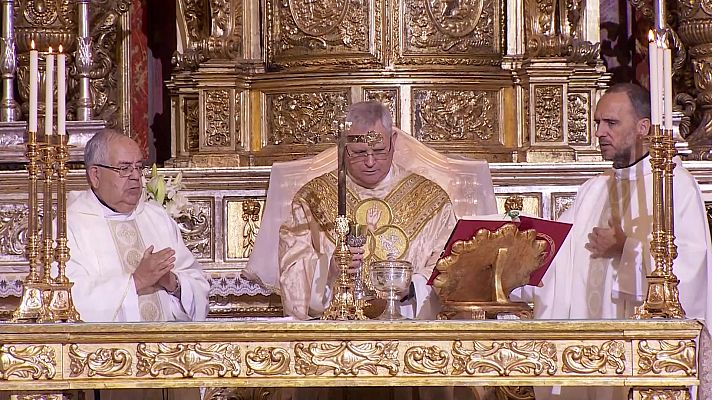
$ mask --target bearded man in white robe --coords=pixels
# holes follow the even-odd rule
[[[74,284],[72,290],[73,301],[83,321],[92,322],[187,321],[203,321],[207,315],[209,285],[198,262],[184,243],[177,225],[161,206],[146,202],[142,180],[143,154],[138,145],[128,137],[112,130],[105,130],[96,134],[87,144],[85,150],[86,173],[90,188],[84,191],[70,193],[67,211],[67,235],[71,258],[67,265],[66,274]],[[160,398],[163,391],[138,390],[132,391],[102,391],[102,400],[122,398]],[[190,398],[200,398],[197,389],[193,390]],[[178,391],[165,391],[174,394]]]
[[[634,307],[642,305],[647,289],[646,277],[655,267],[650,251],[652,232],[652,172],[646,139],[651,125],[650,95],[645,89],[633,84],[619,84],[610,88],[597,104],[594,116],[597,127],[596,133],[603,159],[613,161],[613,169],[589,180],[582,185],[571,208],[562,215],[561,220],[573,223],[572,231],[543,279],[543,287],[535,290],[535,317],[542,319],[628,319],[634,315]],[[678,250],[674,271],[680,281],[678,286],[681,303],[688,317],[709,321],[712,296],[708,278],[712,260],[709,229],[700,190],[694,178],[675,157],[674,180],[674,202],[675,240]],[[625,388],[555,388],[549,393],[537,388],[537,399],[628,399]]]

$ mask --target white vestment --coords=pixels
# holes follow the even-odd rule
[[[139,253],[139,261],[146,247],[154,245],[154,252],[169,247],[175,251],[175,267],[171,270],[176,276],[180,285],[180,300],[162,289],[154,291],[160,303],[162,320],[171,321],[203,321],[207,315],[209,285],[198,262],[184,243],[177,225],[160,206],[147,202],[142,198],[134,211],[129,214],[115,213],[100,202],[90,189],[84,191],[70,193],[67,211],[67,233],[70,258],[65,273],[74,284],[72,291],[73,300],[82,320],[89,322],[142,322],[139,300],[130,268],[126,268],[126,257],[137,266],[135,252],[121,257],[119,250],[119,241],[125,231],[112,234],[112,226],[135,226],[139,234],[139,243],[145,246]]]
[[[647,291],[646,277],[654,268],[654,262],[650,254],[653,209],[652,196],[652,173],[648,156],[631,167],[611,170],[585,182],[579,190],[574,203],[560,218],[573,224],[572,230],[543,279],[543,287],[534,290],[535,319],[627,319],[633,315],[635,306],[642,304]],[[700,190],[693,176],[675,158],[674,179],[674,231],[678,254],[674,264],[674,272],[679,279],[679,296],[687,317],[708,321],[712,310],[712,296],[708,274],[712,265],[709,229]],[[593,227],[609,228],[609,220],[620,225],[627,238],[621,256],[613,258],[593,258],[585,246]],[[561,388],[561,394],[554,399],[626,399],[626,392],[618,388]],[[551,395],[537,389],[537,400],[546,399]],[[554,388],[555,395],[559,388]]]

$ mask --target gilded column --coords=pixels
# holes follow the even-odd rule
[[[0,102],[0,122],[11,122],[16,120],[19,116],[19,110],[14,99],[14,78],[16,70],[16,55],[13,24],[14,14],[14,0],[1,0],[2,18],[2,36],[0,39],[0,75],[2,78],[2,99]]]

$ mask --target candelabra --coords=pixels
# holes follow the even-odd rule
[[[26,145],[28,162],[28,224],[26,252],[29,263],[29,272],[23,286],[23,292],[20,305],[13,315],[13,322],[78,322],[80,318],[73,304],[71,293],[72,284],[65,274],[66,263],[69,259],[69,250],[67,246],[66,227],[66,190],[67,162],[69,157],[67,135],[44,135],[44,142],[38,142],[36,132],[29,131]],[[38,178],[42,170],[43,189],[42,194],[42,231],[38,229],[37,217],[39,213],[38,190]],[[57,179],[56,191],[57,199],[56,238],[53,240],[53,229],[52,206],[54,198],[54,178],[56,173]],[[51,277],[52,264],[56,262],[58,272],[56,278]]]
[[[647,276],[648,288],[645,303],[636,309],[635,319],[644,319],[660,317],[667,318],[685,318],[685,312],[679,300],[678,285],[679,281],[674,273],[673,268],[674,261],[677,255],[677,248],[674,242],[673,187],[673,170],[675,166],[673,158],[676,153],[672,136],[672,130],[662,129],[660,125],[653,125],[650,137],[650,158],[653,174],[653,229],[650,249],[655,262],[654,270]]]
[[[347,235],[349,232],[349,223],[348,218],[344,215],[338,215],[335,222],[336,246],[334,257],[340,272],[338,279],[333,287],[331,301],[328,307],[324,312],[322,316],[322,320],[362,320],[367,319],[363,313],[363,299],[357,299],[354,292],[354,283],[349,276],[349,269],[351,265],[352,257],[347,242]]]

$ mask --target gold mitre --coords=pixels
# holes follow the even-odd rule
[[[372,130],[370,130],[363,134],[351,134],[347,135],[347,142],[352,143],[367,143],[368,147],[372,147],[376,144],[383,143],[384,139],[384,133]]]

